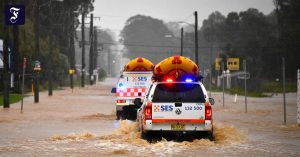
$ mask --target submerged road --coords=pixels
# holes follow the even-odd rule
[[[274,157],[291,156],[300,156],[300,128],[296,123],[296,93],[287,94],[287,125],[283,126],[283,114],[282,95],[264,98],[248,98],[248,113],[244,113],[244,97],[238,96],[237,103],[234,103],[234,96],[229,95],[225,95],[225,108],[222,107],[222,93],[212,93],[212,97],[215,99],[216,103],[213,107],[213,111],[215,138],[214,142],[204,139],[199,139],[192,142],[178,142],[162,140],[154,143],[149,143],[141,138],[135,122],[125,120],[121,121],[116,120],[115,113],[114,95],[109,92],[118,79],[109,78],[100,84],[83,88],[75,88],[74,93],[68,88],[62,90],[54,91],[53,97],[48,97],[47,92],[40,92],[40,103],[34,104],[32,96],[26,97],[24,101],[24,110],[22,114],[20,112],[20,103],[12,104],[10,109],[0,109],[0,156],[94,156],[270,156]]]

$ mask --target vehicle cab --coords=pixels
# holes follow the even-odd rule
[[[149,134],[154,132],[185,133],[187,132],[195,134],[207,133],[208,138],[212,140],[213,138],[213,128],[212,109],[211,105],[215,104],[213,98],[209,98],[206,90],[204,86],[201,82],[199,78],[193,77],[187,77],[183,76],[180,80],[173,77],[165,77],[159,81],[154,82],[150,87],[146,95],[141,107],[138,111],[138,118],[139,128],[143,137],[146,138]]]

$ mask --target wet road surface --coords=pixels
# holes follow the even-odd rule
[[[212,93],[212,97],[215,99],[216,103],[213,107],[214,129],[215,141],[210,141],[206,139],[197,139],[191,142],[185,141],[181,142],[167,141],[163,139],[157,142],[149,143],[141,138],[135,122],[125,120],[121,121],[115,120],[115,116],[114,95],[110,91],[116,80],[111,78],[100,84],[83,88],[76,88],[73,93],[67,88],[63,90],[55,91],[53,97],[48,97],[47,92],[40,93],[40,103],[34,105],[32,96],[26,97],[24,103],[24,110],[22,114],[20,112],[20,103],[13,104],[10,109],[0,109],[0,156],[276,156],[300,156],[300,127],[296,125],[296,93],[287,94],[287,125],[283,126],[283,114],[282,95],[265,98],[248,98],[248,113],[244,113],[244,97],[238,96],[237,103],[233,102],[234,96],[226,95],[225,100],[225,108],[222,107],[222,93]]]

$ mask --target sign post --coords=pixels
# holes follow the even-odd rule
[[[245,113],[247,113],[247,80],[245,76],[244,82],[244,86],[245,90],[244,88],[245,92]],[[247,69],[246,71],[246,60],[243,60],[244,72],[246,76]]]
[[[225,75],[224,64],[224,62],[221,63],[222,69],[222,85],[223,97],[223,109],[224,107],[225,102],[224,101],[225,101],[224,94],[224,90],[225,84],[224,86],[225,82],[224,79]]]
[[[39,103],[39,73],[41,70],[41,65],[39,61],[35,61],[34,64],[34,70],[33,68],[34,72],[34,78],[33,76],[34,82],[34,101],[35,103]]]
[[[215,70],[219,70],[217,71],[221,70],[221,66],[220,63],[222,60],[222,58],[215,58]]]
[[[283,56],[282,61],[282,74],[283,80],[282,78],[283,92],[283,100],[284,114],[284,125],[286,125],[286,94],[285,90],[286,92],[285,85],[285,59]]]
[[[297,84],[298,88],[296,89],[298,89],[297,92],[297,123],[299,127],[300,125],[300,69],[298,69],[298,86]]]
[[[1,70],[4,66],[3,59],[3,41],[4,40],[0,39],[0,68]]]
[[[21,105],[21,114],[23,110],[23,105],[24,91],[24,78],[25,80],[24,76],[25,78],[25,73],[27,62],[27,58],[24,58],[23,63],[23,67],[22,82],[22,90]]]
[[[69,71],[70,77],[70,86],[72,90],[72,94],[73,92],[74,85],[73,82],[73,76],[75,72],[75,70],[74,69],[70,69]]]

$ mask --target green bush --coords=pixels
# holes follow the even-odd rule
[[[281,93],[282,91],[282,83],[280,82],[267,82],[269,83],[265,83],[262,88],[262,89],[264,92],[277,93]],[[288,82],[286,84],[286,92],[295,92],[297,91],[297,87],[296,83]]]
[[[99,81],[103,81],[107,76],[106,71],[104,69],[100,68],[98,71],[98,73]]]
[[[17,102],[21,100],[21,94],[10,94],[9,96],[9,100],[10,104]],[[0,106],[3,106],[3,95],[0,95]]]
[[[232,94],[232,95],[235,94],[244,96],[245,94],[245,90],[241,88],[237,87],[234,87],[230,89],[225,89],[225,93]],[[247,95],[247,96],[252,97],[267,97],[267,95],[266,95],[261,92],[249,92],[248,90]],[[212,87],[212,92],[222,92],[222,88]]]

